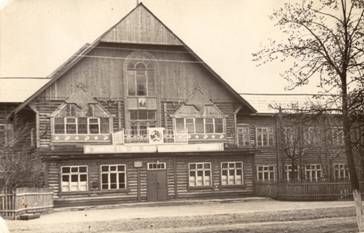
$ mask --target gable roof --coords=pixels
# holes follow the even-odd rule
[[[189,47],[176,35],[146,7],[143,3],[140,3],[118,22],[98,38],[91,44],[87,44],[78,51],[73,55],[54,72],[49,76],[51,80],[43,86],[13,111],[14,114],[19,111],[26,106],[39,95],[60,78],[69,70],[82,59],[84,54],[85,55],[88,53],[101,42],[118,42],[122,43],[126,38],[120,34],[125,31],[125,27],[130,30],[130,26],[124,26],[124,21],[127,21],[129,16],[134,17],[134,15],[141,17],[140,13],[142,10],[146,11],[146,15],[153,18],[154,24],[158,24],[158,26],[165,34],[168,39],[166,45],[179,45],[184,47],[195,59],[199,61],[202,66],[225,88],[234,96],[239,103],[246,107],[247,110],[253,113],[257,110],[245,100],[228,84],[210,67]],[[141,37],[138,43],[145,43],[147,42],[143,42],[143,37]],[[152,43],[152,40],[146,43]],[[120,41],[115,40],[120,38]],[[125,42],[132,43],[126,40]],[[141,20],[135,20],[138,22]],[[144,29],[139,27],[139,29]]]

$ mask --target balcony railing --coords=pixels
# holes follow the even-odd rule
[[[151,143],[150,135],[149,134],[147,129],[135,130],[137,129],[124,129],[124,143]],[[185,131],[175,131],[171,129],[165,129],[161,130],[161,135],[162,139],[161,143],[188,143],[188,133]]]

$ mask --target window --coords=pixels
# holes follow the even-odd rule
[[[274,181],[275,179],[275,166],[273,165],[258,165],[257,168],[257,181]]]
[[[126,188],[126,165],[122,164],[119,164],[115,165],[102,165],[100,166],[101,170],[101,189],[103,190],[124,189]]]
[[[2,147],[6,146],[6,128],[4,124],[0,124],[0,147]]]
[[[344,137],[343,128],[341,127],[333,127],[328,130],[330,130],[329,132],[328,139],[330,144],[335,145],[344,145]]]
[[[292,146],[298,143],[298,132],[297,128],[293,127],[283,127],[283,141],[285,145]]]
[[[147,69],[147,67],[142,63],[137,63],[135,67],[129,67],[128,70],[128,80],[127,78],[128,86],[128,95],[131,96],[150,96],[154,94],[154,80],[152,75],[151,74],[152,69]]]
[[[176,125],[176,130],[178,131],[182,131],[187,130],[189,134],[190,133],[224,133],[224,119],[222,118],[177,118],[175,119]]]
[[[156,127],[156,111],[154,110],[130,110],[131,133],[133,135],[142,135],[146,136],[147,134],[147,128],[150,127]]]
[[[238,134],[238,141],[240,146],[249,146],[250,144],[250,139],[249,126],[240,126],[237,128]]]
[[[307,145],[316,145],[320,143],[320,139],[321,137],[320,132],[320,128],[316,127],[307,127],[305,128],[304,129],[304,143]]]
[[[289,165],[285,165],[285,177],[287,181],[298,180],[300,179],[299,168],[297,165],[293,166],[293,170],[292,168],[292,164],[287,164]]]
[[[256,130],[256,132],[257,146],[262,147],[264,147],[273,146],[274,142],[274,138],[273,129],[272,127],[257,127]]]
[[[54,133],[57,134],[92,134],[109,133],[109,118],[103,117],[105,118],[91,117],[67,117],[63,118],[58,117],[54,118]]]
[[[322,171],[321,164],[309,164],[305,166],[305,179],[309,181],[319,181],[319,180],[322,176]]]
[[[221,165],[221,184],[224,185],[241,185],[244,183],[243,170],[243,163],[241,162],[222,162]]]
[[[199,163],[190,163],[189,166],[189,185],[190,187],[194,187],[211,186],[211,163],[209,162],[201,162]]]
[[[62,178],[61,184],[61,188],[62,192],[79,191],[87,191],[88,189],[88,171],[87,166],[65,166],[61,167],[61,180]]]
[[[165,170],[166,168],[166,162],[150,162],[152,163],[147,163],[147,169],[150,170]]]
[[[349,173],[348,166],[345,164],[334,164],[334,179],[337,180],[344,179],[348,179],[349,177]]]

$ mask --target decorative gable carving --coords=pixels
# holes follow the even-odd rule
[[[69,116],[76,117],[104,117],[108,118],[112,115],[107,111],[100,105],[96,99],[88,95],[84,90],[80,88],[79,90],[73,93],[70,97],[66,99],[64,104],[63,104],[55,111],[52,114],[53,117],[65,117]]]
[[[192,93],[190,97],[186,100],[186,102],[179,107],[173,116],[174,117],[191,117],[212,118],[216,117],[217,118],[224,118],[225,116],[221,110],[198,88],[195,88]]]

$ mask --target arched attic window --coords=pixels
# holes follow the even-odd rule
[[[127,63],[126,65],[127,83],[127,92],[128,96],[155,96],[155,69],[156,71],[155,59],[148,53],[143,53],[137,52],[132,54],[126,59]]]

